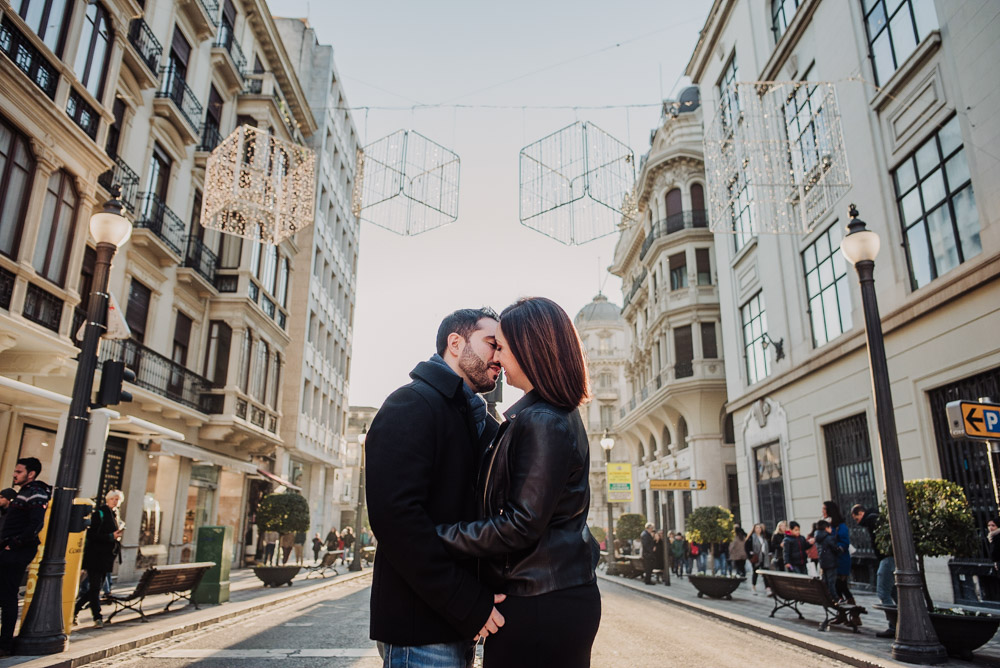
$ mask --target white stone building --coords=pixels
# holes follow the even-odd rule
[[[1000,397],[1000,229],[997,212],[1000,202],[1000,120],[995,113],[1000,90],[1000,6],[989,0],[944,1],[716,0],[686,70],[702,90],[706,128],[723,112],[733,124],[743,122],[741,101],[731,95],[731,81],[835,81],[852,184],[846,195],[824,211],[808,234],[801,236],[759,234],[752,195],[734,217],[742,216],[747,234],[717,240],[716,250],[730,414],[735,418],[736,454],[743,522],[795,519],[806,525],[818,518],[823,500],[836,500],[844,510],[859,502],[870,507],[883,498],[882,472],[857,276],[840,254],[839,246],[851,201],[882,241],[875,272],[905,478],[943,477],[963,484],[980,528],[997,510],[994,494],[1000,458],[990,462],[984,445],[950,438],[943,405],[954,398]],[[873,582],[871,552],[863,531],[852,528],[857,580]],[[797,109],[785,109],[787,127],[810,114],[809,86],[801,86]],[[814,152],[807,121],[791,135],[791,151]],[[945,560],[937,561],[935,587],[950,590]],[[956,599],[975,600],[975,591],[959,589],[956,578]],[[784,348],[763,349],[764,334]]]

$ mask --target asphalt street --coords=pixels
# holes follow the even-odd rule
[[[88,665],[98,668],[181,668],[194,665],[212,668],[249,668],[260,666],[377,668],[381,663],[373,642],[368,639],[368,607],[370,576],[344,583],[263,611],[214,625]],[[769,665],[832,667],[846,665],[670,605],[612,583],[602,582],[603,618],[593,655],[593,667],[634,668],[699,665],[736,666],[761,665],[765,658]]]

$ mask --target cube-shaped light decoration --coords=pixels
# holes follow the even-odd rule
[[[243,125],[221,142],[207,160],[201,220],[203,227],[275,245],[313,222],[315,205],[315,153],[306,147],[279,138],[261,129]]]
[[[635,166],[634,155],[628,146],[589,122],[577,122],[523,148],[520,153],[520,219],[522,224],[568,245],[579,245],[616,232],[622,223],[629,224],[635,214],[635,200],[632,193],[635,180]]]
[[[460,160],[458,155],[413,130],[399,130],[367,146],[359,152],[352,203],[352,209],[359,218],[402,236],[413,236],[454,222],[458,216]]]

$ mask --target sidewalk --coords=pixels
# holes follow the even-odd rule
[[[806,604],[798,606],[804,618],[800,620],[790,609],[779,610],[773,619],[769,616],[773,608],[773,599],[764,595],[762,582],[758,582],[758,595],[753,595],[748,579],[734,592],[732,600],[699,599],[696,590],[686,579],[671,578],[671,586],[644,584],[641,579],[628,579],[616,576],[608,576],[598,570],[598,577],[605,582],[620,585],[718,619],[862,668],[909,666],[891,659],[891,639],[876,638],[874,634],[887,628],[884,614],[871,607],[878,601],[875,595],[855,592],[856,602],[868,610],[868,614],[862,616],[863,624],[858,633],[853,633],[848,629],[833,627],[827,632],[820,632],[818,628],[823,619],[823,612],[819,607]],[[940,665],[949,667],[970,666],[1000,666],[1000,632],[995,638],[974,653],[974,661],[968,662],[953,658]]]
[[[0,668],[16,667],[21,668],[73,668],[132,649],[204,627],[214,623],[307,595],[338,584],[372,574],[369,566],[358,573],[346,573],[347,566],[337,566],[342,575],[305,580],[305,574],[300,572],[291,587],[265,588],[250,568],[231,571],[230,602],[217,605],[200,604],[200,611],[183,601],[174,604],[168,613],[160,612],[170,599],[169,595],[148,596],[142,605],[149,623],[142,623],[137,613],[126,609],[115,616],[113,622],[100,629],[94,628],[89,609],[79,614],[80,623],[72,629],[69,648],[66,652],[43,657],[15,656],[0,659]],[[129,589],[129,585],[115,586],[116,593]],[[105,619],[114,607],[110,605],[104,605]]]

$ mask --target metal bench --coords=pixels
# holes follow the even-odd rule
[[[198,610],[198,605],[192,598],[193,590],[197,587],[207,570],[215,566],[215,562],[199,562],[193,563],[150,567],[144,572],[132,592],[123,596],[113,594],[107,600],[115,606],[115,610],[107,618],[108,624],[118,612],[127,609],[139,612],[141,622],[148,622],[142,608],[143,599],[147,596],[159,594],[171,594],[171,599],[162,611],[167,612],[172,604],[184,598]]]
[[[335,576],[340,574],[335,567],[335,564],[338,559],[342,559],[345,552],[344,550],[334,550],[326,553],[318,565],[306,568],[307,572],[305,579],[316,576],[325,578],[328,571],[332,571]]]
[[[858,605],[837,605],[821,578],[800,574],[766,570],[757,571],[762,575],[766,586],[770,588],[776,605],[770,614],[772,618],[779,609],[790,608],[796,612],[800,619],[805,619],[798,608],[798,603],[807,603],[820,606],[824,609],[825,617],[818,630],[825,631],[832,625],[848,625],[856,634],[862,623],[859,615],[867,613],[867,609]]]
[[[375,558],[376,548],[375,546],[367,546],[362,548],[361,555],[365,562],[372,566]]]

